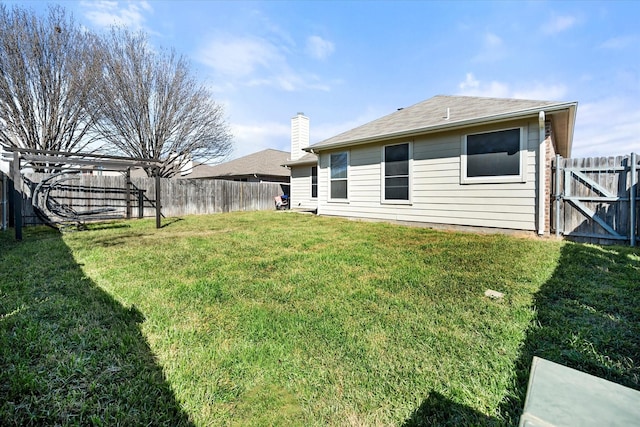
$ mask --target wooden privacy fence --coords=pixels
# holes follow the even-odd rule
[[[274,198],[285,191],[281,186],[289,184],[271,183],[239,182],[224,180],[165,179],[161,179],[161,188],[162,212],[166,216],[176,216],[192,214],[203,214],[242,211],[275,210]],[[155,188],[154,180],[149,178],[132,178],[133,186],[143,189],[148,189],[148,193],[154,194]]]
[[[552,206],[552,228],[556,233],[578,241],[602,244],[623,244],[636,245],[639,231],[638,185],[640,165],[636,153],[625,156],[598,158],[566,159],[557,156],[553,164],[554,174],[554,202]]]
[[[207,214],[237,211],[274,210],[274,197],[284,193],[281,183],[257,183],[220,180],[162,179],[160,181],[161,212],[163,216],[168,217],[196,214]],[[125,176],[98,176],[77,174],[56,187],[49,195],[56,203],[80,213],[87,212],[99,212],[95,219],[155,217],[155,178],[131,178],[129,185]],[[39,182],[51,175],[45,174],[26,174],[24,178],[29,194],[23,195],[23,221],[26,226],[43,223],[33,205],[32,195]]]

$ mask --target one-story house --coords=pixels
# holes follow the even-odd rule
[[[319,214],[452,226],[534,231],[542,235],[550,229],[551,163],[556,154],[570,158],[577,106],[577,102],[563,102],[457,96],[436,96],[305,148],[307,152],[318,156],[317,173],[317,208]],[[296,165],[289,163],[293,176],[297,176]],[[306,163],[299,166],[309,168]]]
[[[281,166],[289,157],[289,153],[284,151],[272,149],[266,149],[221,164],[215,165],[198,164],[194,165],[191,173],[180,176],[180,178],[187,179],[220,179],[247,182],[272,182],[289,184],[291,171]]]

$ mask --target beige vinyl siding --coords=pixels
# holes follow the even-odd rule
[[[311,198],[311,169],[312,165],[303,165],[301,166],[291,166],[291,184],[290,188],[291,204],[291,208],[312,209],[317,209],[317,198]]]
[[[539,146],[537,121],[532,120],[512,122],[490,127],[485,126],[457,131],[424,136],[410,141],[397,140],[363,146],[351,147],[349,156],[348,203],[333,203],[327,201],[327,165],[330,152],[322,153],[319,170],[319,210],[320,214],[404,221],[411,221],[468,226],[492,227],[525,230],[536,230],[536,153]],[[461,184],[461,141],[463,136],[470,133],[503,129],[523,126],[526,140],[526,182],[469,184]],[[413,158],[411,172],[410,205],[381,203],[382,180],[381,175],[381,147],[388,143],[413,142]]]

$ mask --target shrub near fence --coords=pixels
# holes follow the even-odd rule
[[[282,185],[277,183],[256,183],[219,180],[171,179],[162,178],[160,186],[161,213],[166,217],[239,211],[270,210],[274,209],[274,197],[284,193]],[[77,175],[57,187],[50,194],[58,203],[63,204],[79,212],[95,210],[105,210],[105,215],[122,218],[127,217],[127,185],[125,176],[105,176]],[[129,208],[131,217],[135,218],[140,216],[155,217],[155,178],[132,178],[129,194]],[[44,174],[27,174],[25,189],[28,193],[23,198],[23,213],[25,225],[34,225],[42,222],[36,213],[32,203],[31,195],[40,181],[50,175]],[[139,210],[142,201],[142,211]]]

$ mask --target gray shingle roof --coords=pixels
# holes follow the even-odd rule
[[[191,174],[183,176],[183,178],[196,178],[219,177],[242,176],[252,175],[267,176],[277,176],[290,177],[290,170],[281,166],[290,157],[290,153],[283,151],[272,149],[267,149],[246,156],[213,166],[202,164],[195,166]]]
[[[288,160],[282,164],[284,165],[282,166],[297,166],[308,165],[317,163],[317,155],[309,153],[303,156],[299,159],[295,160]]]
[[[309,150],[319,151],[326,149],[376,141],[396,137],[400,137],[464,126],[500,118],[513,117],[536,114],[540,110],[551,110],[563,108],[567,109],[573,106],[575,111],[576,103],[530,100],[439,95],[406,108],[400,109],[393,113],[310,146]]]

